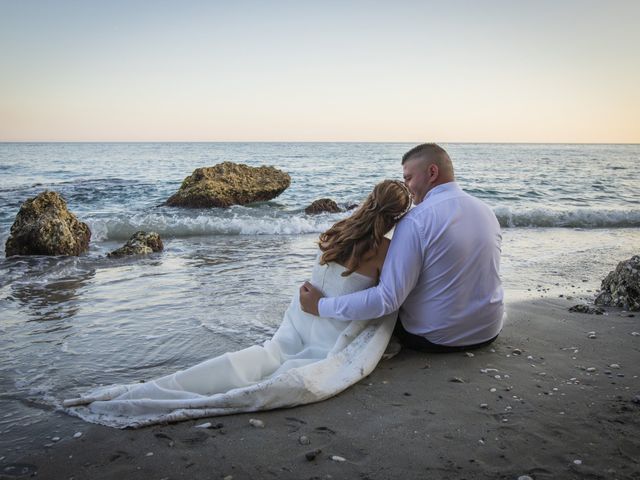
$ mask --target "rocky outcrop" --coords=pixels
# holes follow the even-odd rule
[[[198,168],[188,177],[183,181],[179,190],[167,200],[166,205],[196,208],[221,207],[228,207],[232,205],[243,205],[255,202],[271,200],[281,194],[290,184],[291,179],[287,173],[270,166],[255,167],[229,162],[225,162],[214,166]]]
[[[640,311],[640,256],[636,255],[629,259],[621,262],[617,266],[615,270],[610,272],[602,282],[600,291],[595,300],[596,305],[600,305],[620,307],[630,311]]]
[[[327,198],[323,198],[313,201],[309,206],[305,208],[305,213],[308,214],[331,213],[337,213],[343,210],[338,206],[336,202],[331,199]]]
[[[68,210],[66,202],[58,193],[51,191],[45,191],[33,198],[27,200],[22,205],[11,228],[10,235],[5,246],[5,253],[7,257],[17,255],[79,255],[87,250],[91,236],[90,230],[87,224],[79,221],[75,215]]]
[[[144,255],[163,250],[163,243],[158,233],[154,232],[150,232],[138,231],[132,235],[128,241],[120,248],[109,253],[107,257],[120,257],[134,255]]]

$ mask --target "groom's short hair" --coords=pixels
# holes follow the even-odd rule
[[[454,170],[452,162],[447,152],[440,146],[434,143],[423,143],[413,148],[403,155],[401,164],[403,165],[410,159],[416,157],[421,158],[431,163],[436,164],[445,178],[454,179]]]
[[[401,164],[403,164],[411,158],[415,156],[421,156],[438,163],[441,159],[445,161],[451,162],[449,155],[444,149],[435,143],[424,143],[414,147],[403,155]]]

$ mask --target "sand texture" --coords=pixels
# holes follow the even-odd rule
[[[242,479],[257,478],[292,479],[515,479],[525,474],[534,479],[640,479],[640,387],[639,379],[640,341],[640,316],[609,308],[603,316],[567,312],[571,304],[562,300],[541,299],[507,306],[508,319],[500,338],[490,347],[468,353],[426,354],[404,350],[390,360],[383,361],[369,377],[336,397],[320,403],[297,408],[213,418],[134,430],[120,430],[88,424],[60,413],[51,415],[52,437],[55,423],[60,440],[44,439],[15,464],[0,463],[0,478],[25,478],[35,473],[42,479]],[[212,428],[194,428],[208,421]]]

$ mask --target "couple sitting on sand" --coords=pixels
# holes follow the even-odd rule
[[[99,388],[79,398],[65,401],[68,412],[92,422],[118,427],[138,427],[156,423],[293,406],[322,400],[338,393],[368,375],[382,357],[394,331],[400,342],[409,348],[432,352],[458,351],[481,347],[493,341],[501,330],[503,318],[503,293],[499,276],[501,233],[496,217],[487,205],[462,191],[455,182],[452,163],[445,150],[434,144],[422,144],[411,149],[402,158],[404,182],[386,180],[378,184],[364,202],[350,217],[340,221],[320,236],[320,249],[310,282],[306,282],[292,301],[276,334],[262,345],[224,354],[184,370],[148,382]],[[390,241],[384,236],[395,226],[394,238]]]

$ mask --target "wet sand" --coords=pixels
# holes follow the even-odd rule
[[[119,430],[85,423],[59,412],[50,416],[51,436],[60,440],[45,439],[14,464],[0,459],[0,478],[83,479],[179,479],[186,478],[229,479],[262,478],[295,479],[355,478],[362,479],[515,479],[525,474],[534,479],[640,479],[640,334],[640,315],[609,308],[604,316],[568,312],[575,301],[543,298],[508,305],[508,319],[500,338],[489,347],[469,353],[427,354],[403,350],[394,358],[381,362],[371,375],[335,398],[316,404],[290,409],[228,416],[134,430]],[[252,426],[248,421],[253,418],[264,421],[264,428]],[[208,421],[213,428],[193,428]]]

